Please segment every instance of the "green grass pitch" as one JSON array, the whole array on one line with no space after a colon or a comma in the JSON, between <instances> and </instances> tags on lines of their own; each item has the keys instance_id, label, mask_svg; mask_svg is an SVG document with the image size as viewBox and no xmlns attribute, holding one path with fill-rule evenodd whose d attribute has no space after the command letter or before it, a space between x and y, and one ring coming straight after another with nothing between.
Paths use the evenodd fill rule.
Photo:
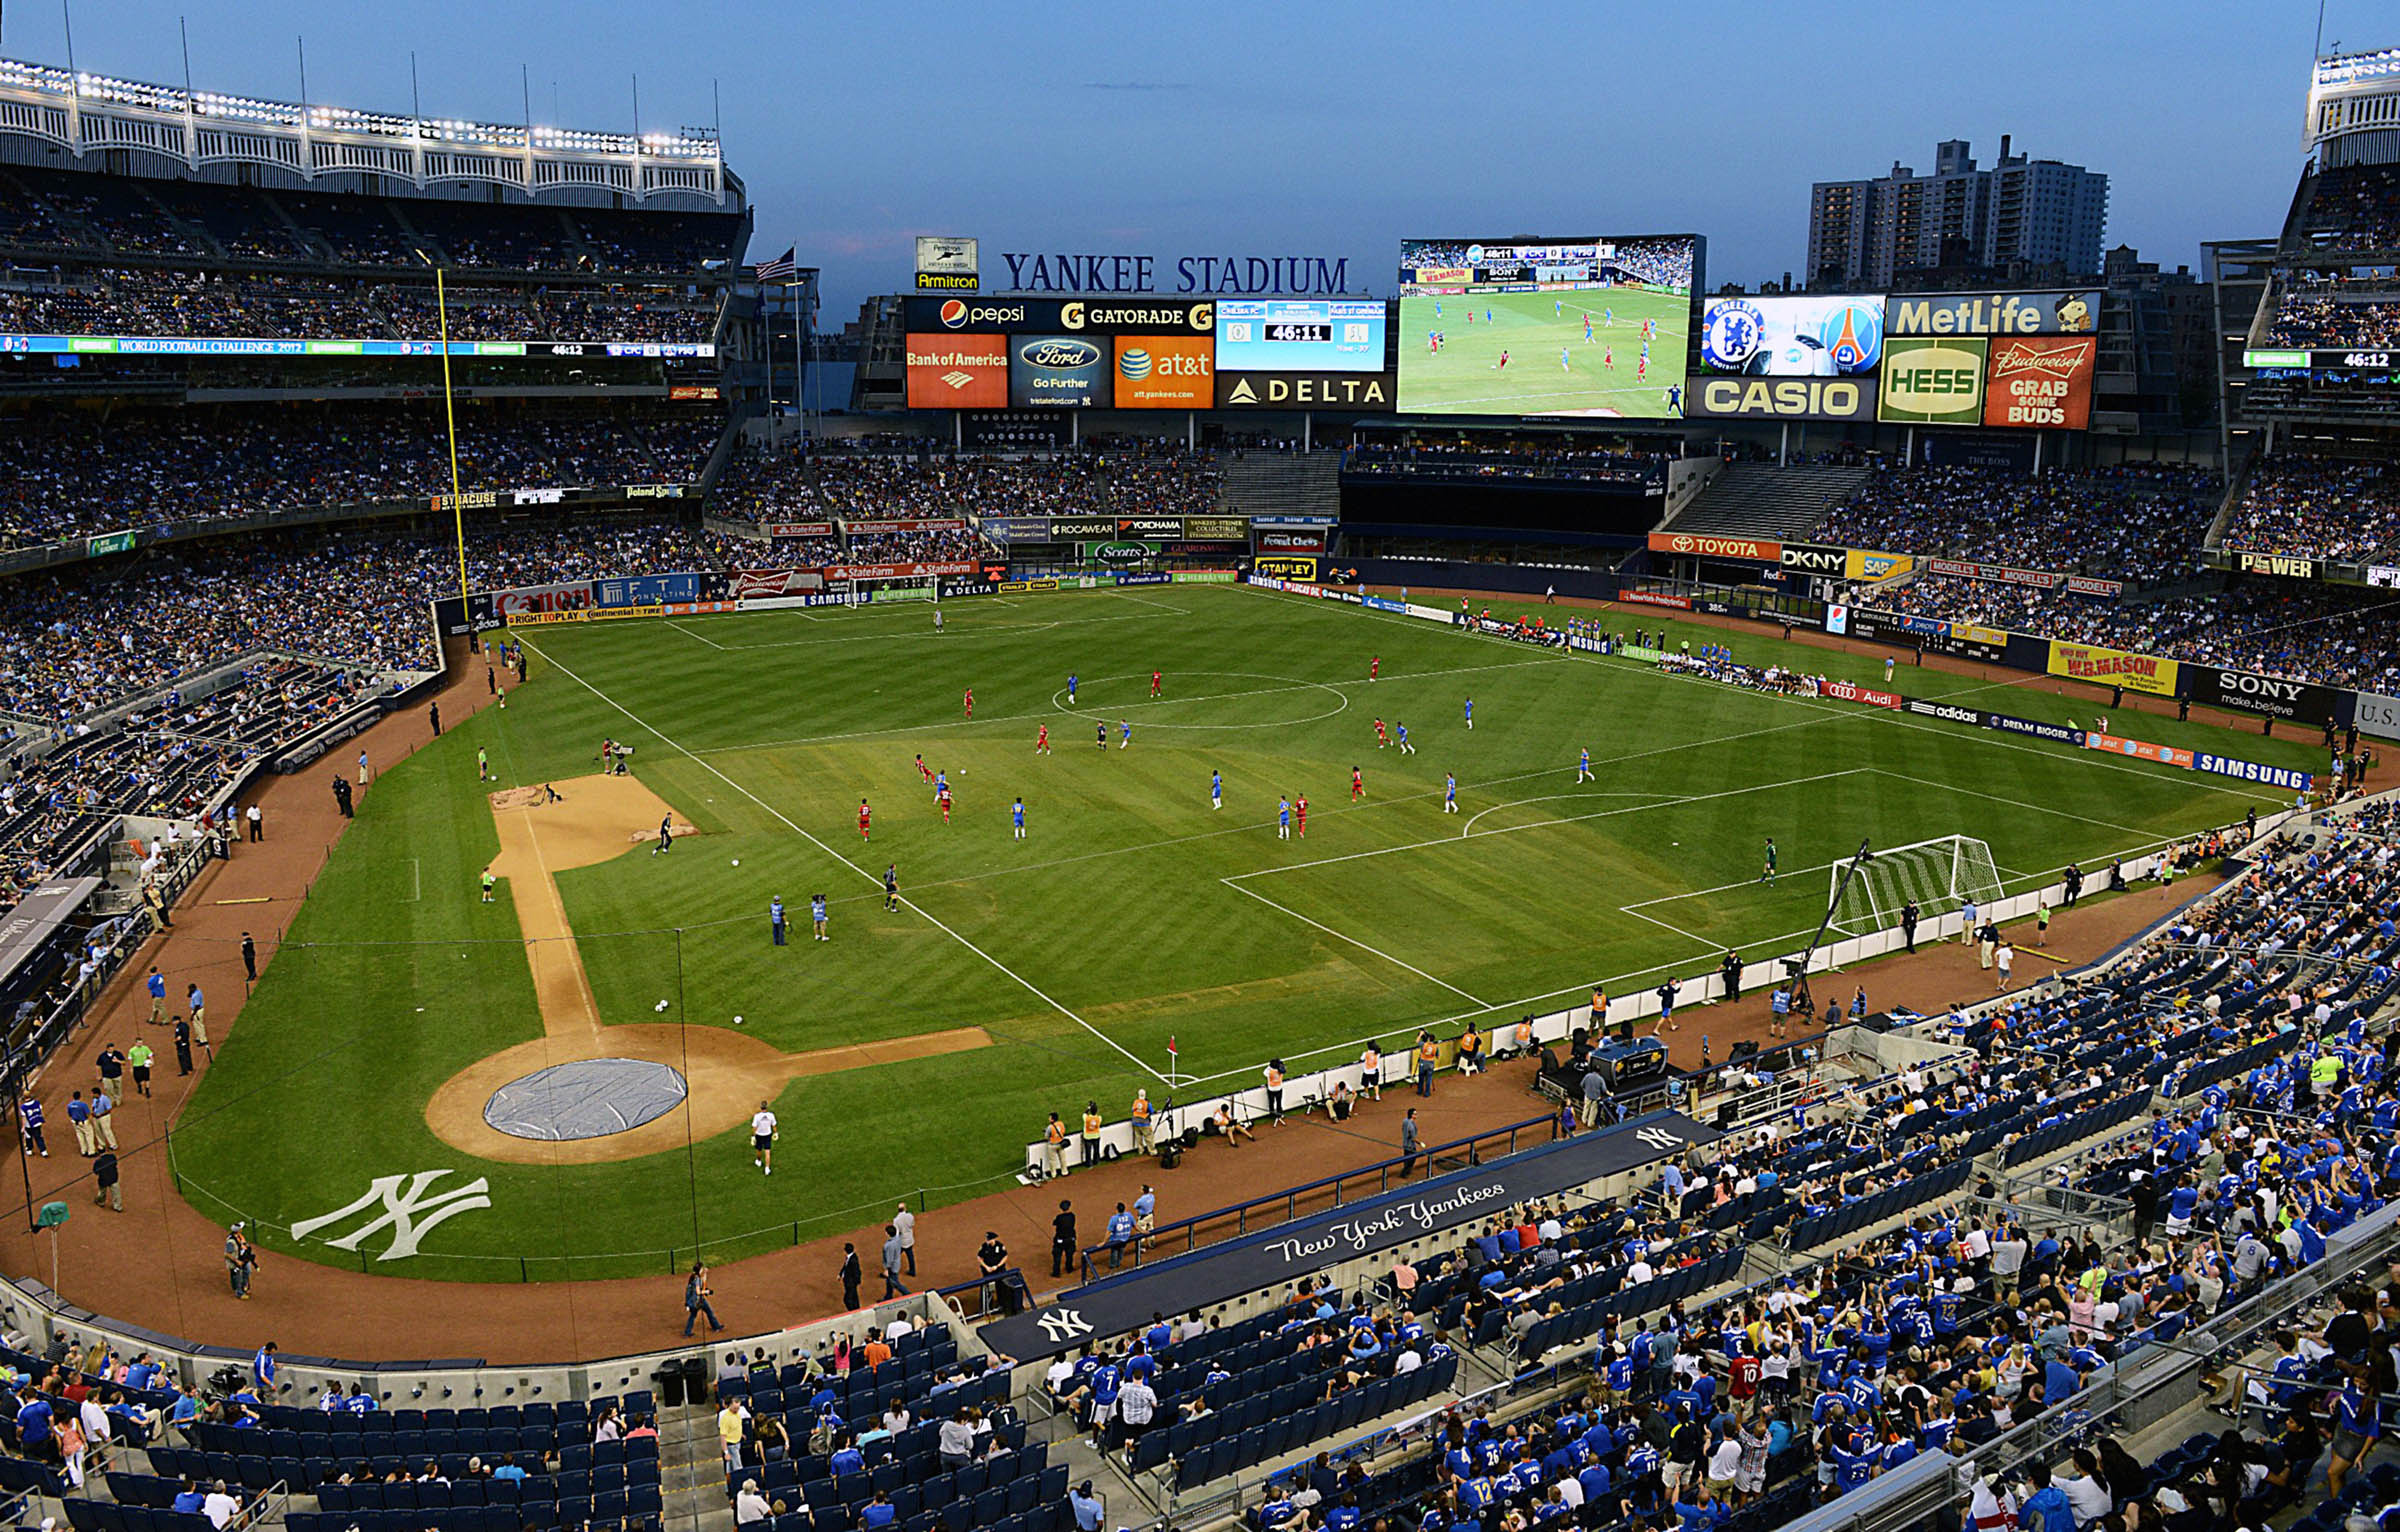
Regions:
<instances>
[{"instance_id":1,"label":"green grass pitch","mask_svg":"<svg viewBox=\"0 0 2400 1532\"><path fill-rule=\"evenodd\" d=\"M466 1279L640 1274L704 1239L721 1259L860 1224L905 1194L952 1201L1003 1185L1047 1114L1097 1099L1113 1119L1180 1042L1182 1071L1246 1087L1270 1055L1302 1070L1431 1024L1569 1005L1599 978L1619 992L1708 971L1728 943L1757 959L1814 928L1837 856L1960 831L1985 838L2012 881L2230 820L2278 801L2265 789L1850 705L1774 698L1297 597L1198 584L952 602L939 637L923 605L751 614L532 631L532 684L379 779L173 1136L184 1193L213 1216L257 1219L268 1243L294 1249L285 1228L356 1198L370 1177L440 1168L489 1178L493 1207L447 1220L393 1273ZM431 1089L468 1062L540 1031L511 905L477 903L474 876L498 845L473 762L481 745L512 784L586 774L603 735L636 742L637 773L705 833L664 860L639 850L559 879L605 1022L652 1022L662 997L692 1026L747 1026L786 1051L980 1024L998 1047L796 1080L775 1104L787 1129L772 1181L757 1177L738 1132L677 1152L586 1168L482 1164L434 1138L422 1116ZM2063 721L2088 703L1913 669L1901 689ZM2143 716L2148 738L2301 766L2309 746ZM1732 648L1881 682L1881 663L1743 634ZM956 821L945 827L912 767L917 752L953 776ZM1286 792L1310 799L1307 839L1277 839L1276 801ZM1729 637L1638 610L1610 617L1696 643ZM764 909L780 892L804 938L772 948ZM806 897L832 896L832 942L805 941ZM886 914L875 882L894 861L914 910ZM1407 723L1417 753L1375 748L1375 718ZM1766 835L1782 850L1780 883L1754 882ZM861 795L877 810L871 847L854 828ZM303 1254L356 1266L361 1257L309 1241ZM1024 795L1029 837L1011 838L1008 806ZM1458 774L1460 813L1442 812L1444 773ZM1210 770L1224 774L1225 808L1209 808ZM1599 780L1573 780L1587 746Z\"/></svg>"},{"instance_id":2,"label":"green grass pitch","mask_svg":"<svg viewBox=\"0 0 2400 1532\"><path fill-rule=\"evenodd\" d=\"M1439 414L1556 415L1658 419L1680 414L1690 308L1688 296L1635 288L1402 298L1399 323L1400 409ZM1655 323L1646 378L1639 377L1643 321ZM1439 350L1429 349L1429 332L1443 334ZM1591 319L1591 339L1585 340L1585 317Z\"/></svg>"}]
</instances>

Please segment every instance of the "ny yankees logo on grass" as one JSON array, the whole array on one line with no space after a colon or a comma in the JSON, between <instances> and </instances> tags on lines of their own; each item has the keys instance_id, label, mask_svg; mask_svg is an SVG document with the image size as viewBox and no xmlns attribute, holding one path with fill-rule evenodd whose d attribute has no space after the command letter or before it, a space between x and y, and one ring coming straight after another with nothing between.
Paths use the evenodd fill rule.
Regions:
<instances>
[{"instance_id":1,"label":"ny yankees logo on grass","mask_svg":"<svg viewBox=\"0 0 2400 1532\"><path fill-rule=\"evenodd\" d=\"M290 1233L298 1240L380 1204L383 1212L345 1236L328 1241L335 1249L356 1250L366 1238L389 1225L395 1230L390 1244L376 1257L379 1262L399 1260L415 1256L422 1238L443 1222L459 1213L491 1206L487 1180L480 1176L461 1186L434 1193L433 1184L452 1172L441 1168L409 1175L399 1174L376 1177L362 1196L332 1213L294 1223Z\"/></svg>"}]
</instances>

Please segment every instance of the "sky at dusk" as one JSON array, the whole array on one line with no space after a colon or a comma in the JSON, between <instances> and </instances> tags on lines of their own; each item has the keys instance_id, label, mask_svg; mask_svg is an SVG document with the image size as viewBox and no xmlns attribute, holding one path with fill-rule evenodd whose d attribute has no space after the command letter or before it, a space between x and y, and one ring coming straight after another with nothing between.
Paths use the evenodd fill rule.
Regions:
<instances>
[{"instance_id":1,"label":"sky at dusk","mask_svg":"<svg viewBox=\"0 0 2400 1532\"><path fill-rule=\"evenodd\" d=\"M869 294L908 286L917 233L979 236L989 288L1005 251L1125 251L1156 256L1165 288L1179 256L1304 254L1347 259L1352 287L1388 293L1401 237L1697 231L1709 237L1709 283L1767 281L1804 266L1809 183L1885 172L1895 160L1929 172L1937 139L1966 137L1986 164L2007 132L2020 152L2087 165L2111 177L2107 243L2133 242L2149 260L2198 266L2202 240L2270 235L2279 227L2305 156L2301 136L2316 0L2147 0L1942 7L1909 4L1709 3L1475 9L1448 4L888 5L542 3L74 0L75 64L85 70L180 84L179 16L189 24L192 81L202 89L296 99L304 37L310 101L406 112L413 50L425 114L518 122L529 90L535 122L605 130L632 127L635 75L645 129L721 121L728 158L758 211L753 260L796 243L802 263L822 266L829 321ZM67 37L58 0L17 0L0 13L0 55L63 64ZM2358 0L2327 0L2324 43L2356 50L2400 44L2400 12Z\"/></svg>"}]
</instances>

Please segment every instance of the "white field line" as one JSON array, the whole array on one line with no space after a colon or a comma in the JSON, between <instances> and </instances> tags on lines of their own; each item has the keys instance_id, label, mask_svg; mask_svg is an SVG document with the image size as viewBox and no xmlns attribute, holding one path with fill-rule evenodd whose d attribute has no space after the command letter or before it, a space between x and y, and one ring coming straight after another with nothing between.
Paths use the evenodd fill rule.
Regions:
<instances>
[{"instance_id":1,"label":"white field line","mask_svg":"<svg viewBox=\"0 0 2400 1532\"><path fill-rule=\"evenodd\" d=\"M666 625L714 649L722 651L727 647L697 632L674 619L667 619Z\"/></svg>"},{"instance_id":2,"label":"white field line","mask_svg":"<svg viewBox=\"0 0 2400 1532\"><path fill-rule=\"evenodd\" d=\"M527 646L595 697L667 746L688 758L834 860L880 888L882 879L812 834L743 785L656 728L597 687L528 641ZM980 946L903 895L900 903L1117 1053L1145 1073L1164 1084L1164 1078L1154 1068L1019 973L1005 965Z\"/></svg>"},{"instance_id":3,"label":"white field line","mask_svg":"<svg viewBox=\"0 0 2400 1532\"><path fill-rule=\"evenodd\" d=\"M1781 698L1786 704L1833 716L1863 718L1914 730L1966 738L1985 747L2060 758L2056 751L2004 738L1988 730L1961 731L1951 726L1919 722L1887 710L1846 706L1841 708L1797 698ZM1668 672L1644 663L1625 661L1605 667L1619 673L1645 676L1671 683L1725 689L1723 683ZM2205 791L2281 805L2286 801L2276 793L2246 790L2193 773L2187 785ZM1943 693L1927 700L1946 701L2017 687L2021 681L2003 680ZM1321 611L1324 604L1312 598L1245 585L1236 587L1262 597ZM2091 756L2088 765L2138 774L2155 780L2156 772L2097 752L2081 752ZM1375 619L1425 628L1425 620L1368 608L1344 608L1340 610ZM1608 658L1575 651L1540 651L1599 663ZM1468 637L1491 643L1512 643L1494 635L1467 633Z\"/></svg>"},{"instance_id":4,"label":"white field line","mask_svg":"<svg viewBox=\"0 0 2400 1532\"><path fill-rule=\"evenodd\" d=\"M1193 702L1225 700L1296 691L1317 690L1333 691L1347 699L1349 688L1369 684L1362 679L1349 681L1297 682L1231 692L1198 694L1070 709L1055 704L1050 709L1009 715L992 715L969 722L961 719L884 729L772 739L701 749L691 754L709 755L916 733L934 729L975 727L982 724L1032 721L1053 722L1063 718L1119 717L1128 712ZM1523 668L1535 661L1519 661L1419 673L1425 678ZM1222 728L1235 726L1194 726L1157 722L1146 727L1164 729L1190 727ZM1242 727L1283 727L1296 725L1262 724ZM1104 679L1139 679L1131 676Z\"/></svg>"},{"instance_id":5,"label":"white field line","mask_svg":"<svg viewBox=\"0 0 2400 1532\"><path fill-rule=\"evenodd\" d=\"M1226 886L1257 900L1338 940L1356 947L1434 984L1478 1006L1486 1004L1475 995L1393 955L1279 903L1244 886L1233 878L1219 879Z\"/></svg>"}]
</instances>

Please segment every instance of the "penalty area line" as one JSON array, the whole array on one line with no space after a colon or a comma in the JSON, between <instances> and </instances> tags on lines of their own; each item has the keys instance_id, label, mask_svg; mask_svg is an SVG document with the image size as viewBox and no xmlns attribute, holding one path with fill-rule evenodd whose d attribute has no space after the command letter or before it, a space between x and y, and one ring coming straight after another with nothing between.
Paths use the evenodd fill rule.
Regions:
<instances>
[{"instance_id":1,"label":"penalty area line","mask_svg":"<svg viewBox=\"0 0 2400 1532\"><path fill-rule=\"evenodd\" d=\"M705 770L825 854L879 888L882 879L813 834L707 760L689 750L528 640L525 645L607 706ZM1073 1022L1149 1076L1164 1083L1166 1079L1156 1069L1029 980L909 898L901 896L900 903L1064 1017Z\"/></svg>"},{"instance_id":2,"label":"penalty area line","mask_svg":"<svg viewBox=\"0 0 2400 1532\"><path fill-rule=\"evenodd\" d=\"M1365 942L1298 912L1246 887L1231 877L1225 877L1220 882L1288 916L1428 981L1480 1007L1490 1008L1480 998L1465 990Z\"/></svg>"}]
</instances>

